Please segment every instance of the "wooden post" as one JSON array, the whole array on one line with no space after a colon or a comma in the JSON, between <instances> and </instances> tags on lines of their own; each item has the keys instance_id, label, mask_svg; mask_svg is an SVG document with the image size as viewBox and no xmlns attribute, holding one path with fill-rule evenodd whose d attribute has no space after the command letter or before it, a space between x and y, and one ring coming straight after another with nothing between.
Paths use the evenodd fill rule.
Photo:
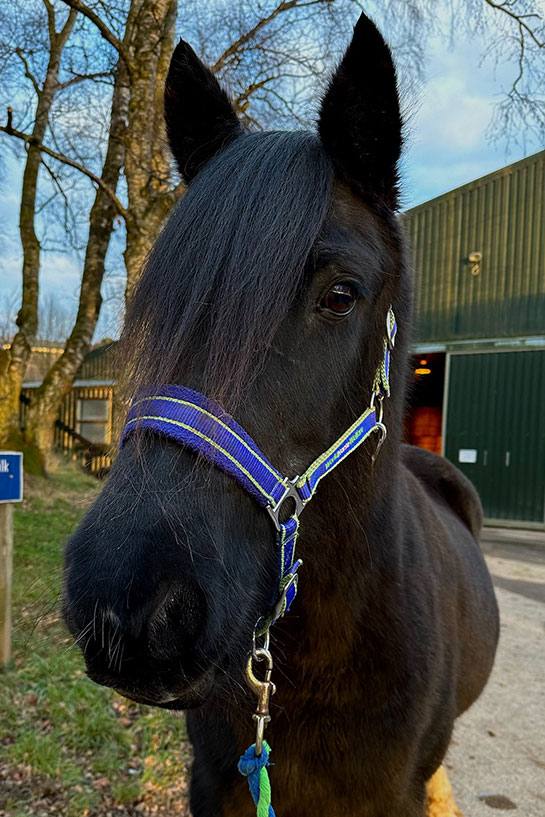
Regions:
<instances>
[{"instance_id":1,"label":"wooden post","mask_svg":"<svg viewBox=\"0 0 545 817\"><path fill-rule=\"evenodd\" d=\"M4 668L11 659L11 615L12 593L13 552L13 503L23 501L23 456L22 452L6 451L0 451L0 669Z\"/></svg>"},{"instance_id":2,"label":"wooden post","mask_svg":"<svg viewBox=\"0 0 545 817\"><path fill-rule=\"evenodd\" d=\"M11 619L13 552L13 503L0 503L0 668L4 668L11 659Z\"/></svg>"}]
</instances>

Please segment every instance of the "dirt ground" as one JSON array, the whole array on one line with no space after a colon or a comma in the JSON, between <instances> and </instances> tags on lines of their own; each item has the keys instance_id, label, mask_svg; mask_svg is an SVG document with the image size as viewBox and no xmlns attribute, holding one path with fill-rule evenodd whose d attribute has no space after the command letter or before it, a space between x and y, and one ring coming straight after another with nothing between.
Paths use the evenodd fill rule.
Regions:
<instances>
[{"instance_id":1,"label":"dirt ground","mask_svg":"<svg viewBox=\"0 0 545 817\"><path fill-rule=\"evenodd\" d=\"M458 805L465 817L492 817L498 810L509 811L521 817L545 817L545 535L537 533L487 529L483 538L487 561L495 583L501 616L501 636L494 670L485 692L470 710L459 719L446 763Z\"/></svg>"}]
</instances>

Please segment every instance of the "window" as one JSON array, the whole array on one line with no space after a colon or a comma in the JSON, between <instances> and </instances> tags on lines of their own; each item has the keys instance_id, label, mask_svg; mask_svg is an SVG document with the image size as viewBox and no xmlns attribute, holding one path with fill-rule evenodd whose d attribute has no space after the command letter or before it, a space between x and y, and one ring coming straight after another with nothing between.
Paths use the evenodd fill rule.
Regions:
<instances>
[{"instance_id":1,"label":"window","mask_svg":"<svg viewBox=\"0 0 545 817\"><path fill-rule=\"evenodd\" d=\"M108 399L86 399L78 399L78 411L77 415L78 425L78 433L87 440L91 442L107 444L109 441L109 403Z\"/></svg>"}]
</instances>

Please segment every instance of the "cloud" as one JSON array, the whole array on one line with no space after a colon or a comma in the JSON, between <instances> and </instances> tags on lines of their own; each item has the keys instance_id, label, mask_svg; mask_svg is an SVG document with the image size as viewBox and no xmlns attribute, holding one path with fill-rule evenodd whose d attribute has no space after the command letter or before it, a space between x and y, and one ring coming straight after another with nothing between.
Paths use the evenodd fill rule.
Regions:
<instances>
[{"instance_id":1,"label":"cloud","mask_svg":"<svg viewBox=\"0 0 545 817\"><path fill-rule=\"evenodd\" d=\"M46 293L53 293L63 300L72 300L77 297L81 276L81 268L78 261L66 255L58 253L42 253L40 272L40 288ZM12 292L16 289L20 290L22 263L22 252L3 254L1 265L2 274L0 280L0 292Z\"/></svg>"},{"instance_id":2,"label":"cloud","mask_svg":"<svg viewBox=\"0 0 545 817\"><path fill-rule=\"evenodd\" d=\"M407 146L402 165L403 179L404 206L409 207L425 201L519 159L541 148L537 142L529 143L526 150L516 146L509 147L500 133L495 144L491 144L486 135L500 86L509 84L510 66L505 66L495 74L491 65L480 65L480 54L474 42L458 43L455 49L446 49L441 41L432 39L428 68L428 80L423 86L417 106L409 121Z\"/></svg>"}]
</instances>

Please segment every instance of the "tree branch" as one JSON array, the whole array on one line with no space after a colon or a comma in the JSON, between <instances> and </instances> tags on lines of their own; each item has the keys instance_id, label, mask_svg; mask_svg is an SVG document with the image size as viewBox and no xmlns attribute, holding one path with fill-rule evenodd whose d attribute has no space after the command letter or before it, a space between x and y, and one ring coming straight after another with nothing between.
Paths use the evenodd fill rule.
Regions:
<instances>
[{"instance_id":1,"label":"tree branch","mask_svg":"<svg viewBox=\"0 0 545 817\"><path fill-rule=\"evenodd\" d=\"M538 15L532 14L518 14L514 12L504 3L498 3L493 0L485 0L486 4L495 9L504 13L516 21L520 29L525 31L540 49L545 47L545 41L540 41L533 30L525 21L527 19L531 17L537 17L540 19Z\"/></svg>"},{"instance_id":2,"label":"tree branch","mask_svg":"<svg viewBox=\"0 0 545 817\"><path fill-rule=\"evenodd\" d=\"M15 47L15 53L23 63L25 70L25 75L31 82L37 95L40 95L41 89L37 80L30 70L29 64L20 47Z\"/></svg>"},{"instance_id":3,"label":"tree branch","mask_svg":"<svg viewBox=\"0 0 545 817\"><path fill-rule=\"evenodd\" d=\"M48 14L52 21L50 46L60 54L62 51L72 31L77 15L77 11L74 9L70 9L68 16L61 30L57 34L55 27L55 21L54 10L49 0L47 0Z\"/></svg>"},{"instance_id":4,"label":"tree branch","mask_svg":"<svg viewBox=\"0 0 545 817\"><path fill-rule=\"evenodd\" d=\"M123 59L130 72L130 60L129 55L122 41L120 40L100 17L100 16L80 0L61 0L67 5L89 19L97 28L101 35L120 55Z\"/></svg>"},{"instance_id":5,"label":"tree branch","mask_svg":"<svg viewBox=\"0 0 545 817\"><path fill-rule=\"evenodd\" d=\"M57 89L61 91L83 81L88 80L94 81L113 76L111 71L104 71L90 74L76 74L70 79L58 84Z\"/></svg>"},{"instance_id":6,"label":"tree branch","mask_svg":"<svg viewBox=\"0 0 545 817\"><path fill-rule=\"evenodd\" d=\"M48 20L48 30L50 42L51 44L56 35L55 20L55 13L54 8L50 0L42 0L43 3L46 9Z\"/></svg>"},{"instance_id":7,"label":"tree branch","mask_svg":"<svg viewBox=\"0 0 545 817\"><path fill-rule=\"evenodd\" d=\"M263 89L267 84L277 79L275 75L263 78L263 80L254 82L249 85L237 96L233 100L233 106L238 112L245 113L250 101L250 97L259 90Z\"/></svg>"},{"instance_id":8,"label":"tree branch","mask_svg":"<svg viewBox=\"0 0 545 817\"><path fill-rule=\"evenodd\" d=\"M6 126L0 126L0 131L20 139L27 145L32 145L42 152L63 163L77 170L89 178L104 190L113 202L119 214L125 218L127 214L127 210L119 200L113 190L98 176L83 165L64 155L38 142L30 135L22 132L12 127L10 114L8 108L8 122Z\"/></svg>"},{"instance_id":9,"label":"tree branch","mask_svg":"<svg viewBox=\"0 0 545 817\"><path fill-rule=\"evenodd\" d=\"M519 20L520 43L518 64L519 66L519 72L517 77L513 83L512 87L512 91L518 93L517 87L523 76L524 68L525 43L522 25Z\"/></svg>"},{"instance_id":10,"label":"tree branch","mask_svg":"<svg viewBox=\"0 0 545 817\"><path fill-rule=\"evenodd\" d=\"M46 169L52 181L54 187L61 196L64 202L64 222L63 227L66 234L70 235L72 245L74 244L72 237L72 231L70 228L68 214L73 225L75 221L74 215L70 205L68 197L57 175L54 171L42 156L41 161L42 166ZM57 195L53 192L53 196L49 199L47 203L52 200ZM40 205L35 212L38 213L43 209ZM62 249L65 253L66 248Z\"/></svg>"},{"instance_id":11,"label":"tree branch","mask_svg":"<svg viewBox=\"0 0 545 817\"><path fill-rule=\"evenodd\" d=\"M253 27L244 33L227 48L212 67L212 72L216 73L220 71L228 60L242 47L256 36L256 34L280 14L295 7L317 5L324 2L324 0L307 0L301 3L299 0L282 0L274 10L266 17L261 18Z\"/></svg>"}]
</instances>

